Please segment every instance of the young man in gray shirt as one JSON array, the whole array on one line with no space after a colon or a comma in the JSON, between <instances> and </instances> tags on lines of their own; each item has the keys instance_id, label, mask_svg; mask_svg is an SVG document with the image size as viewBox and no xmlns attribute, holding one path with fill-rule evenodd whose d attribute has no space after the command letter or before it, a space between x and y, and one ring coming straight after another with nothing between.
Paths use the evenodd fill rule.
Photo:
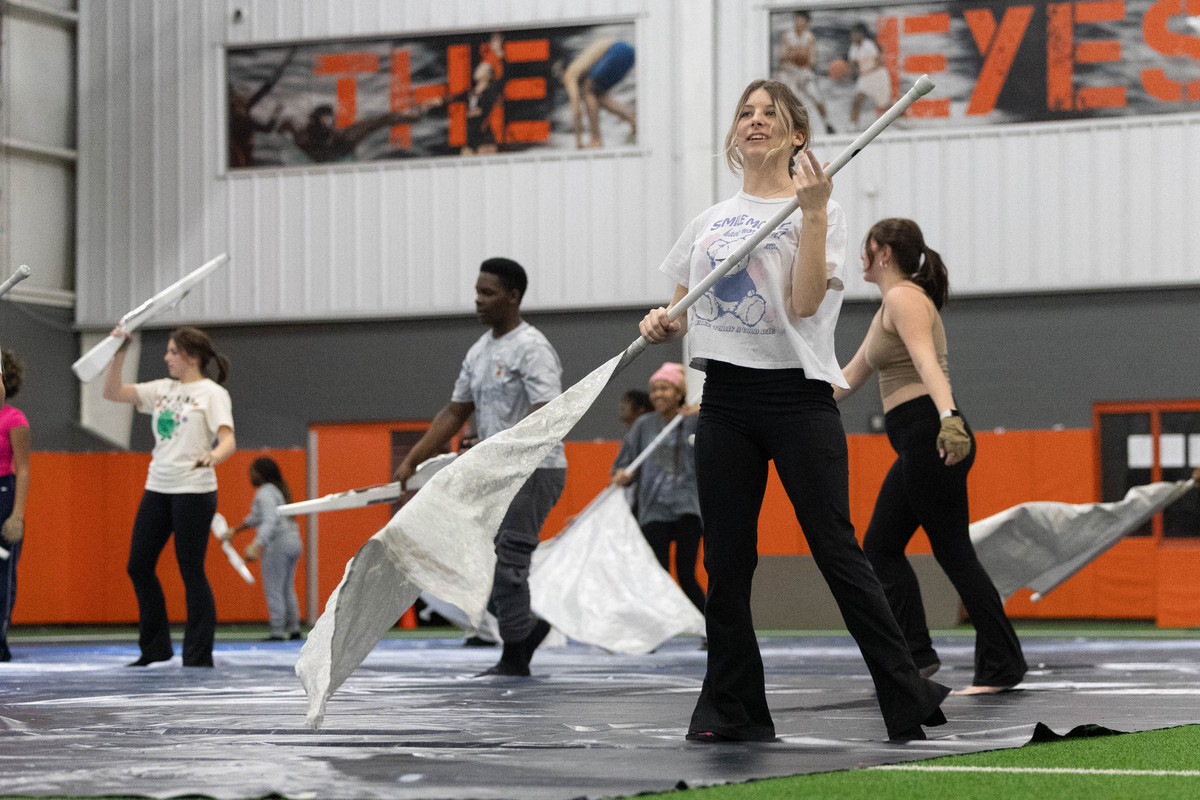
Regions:
<instances>
[{"instance_id":1,"label":"young man in gray shirt","mask_svg":"<svg viewBox=\"0 0 1200 800\"><path fill-rule=\"evenodd\" d=\"M522 319L519 306L527 285L526 273L517 262L504 258L489 258L482 263L476 285L476 313L480 322L489 327L466 354L449 403L438 412L424 436L416 443L395 471L394 480L407 481L421 462L441 452L474 412L480 440L509 428L560 394L562 369L557 353L542 333ZM496 615L504 648L499 663L479 675L528 676L531 657L551 627L531 611L528 581L531 556L539 541L539 532L549 512L557 502L565 486L566 462L563 446L560 442L532 474L512 502L495 537L496 564L489 608Z\"/></svg>"}]
</instances>

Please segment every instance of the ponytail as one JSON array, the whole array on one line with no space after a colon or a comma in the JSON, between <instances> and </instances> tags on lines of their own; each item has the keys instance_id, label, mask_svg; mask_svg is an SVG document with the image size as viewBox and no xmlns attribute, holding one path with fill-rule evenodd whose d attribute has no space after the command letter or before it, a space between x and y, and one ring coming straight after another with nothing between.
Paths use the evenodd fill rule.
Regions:
<instances>
[{"instance_id":1,"label":"ponytail","mask_svg":"<svg viewBox=\"0 0 1200 800\"><path fill-rule=\"evenodd\" d=\"M942 309L948 300L948 275L947 270L939 254L931 248L924 246L920 264L916 272L911 275L910 279L924 290L938 310Z\"/></svg>"},{"instance_id":2,"label":"ponytail","mask_svg":"<svg viewBox=\"0 0 1200 800\"><path fill-rule=\"evenodd\" d=\"M228 357L221 353L214 351L212 361L216 366L216 376L212 379L219 384L224 384L228 376L230 364Z\"/></svg>"},{"instance_id":3,"label":"ponytail","mask_svg":"<svg viewBox=\"0 0 1200 800\"><path fill-rule=\"evenodd\" d=\"M888 218L875 223L867 234L867 240L881 246L890 246L898 268L903 275L921 288L939 310L946 304L948 297L948 272L939 253L926 245L921 230L915 221L902 218Z\"/></svg>"}]
</instances>

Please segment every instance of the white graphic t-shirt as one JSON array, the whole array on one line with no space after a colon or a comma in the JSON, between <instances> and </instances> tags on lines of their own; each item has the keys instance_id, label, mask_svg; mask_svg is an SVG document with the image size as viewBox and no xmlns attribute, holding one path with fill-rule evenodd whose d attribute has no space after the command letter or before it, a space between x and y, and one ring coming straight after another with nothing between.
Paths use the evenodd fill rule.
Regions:
<instances>
[{"instance_id":1,"label":"white graphic t-shirt","mask_svg":"<svg viewBox=\"0 0 1200 800\"><path fill-rule=\"evenodd\" d=\"M754 249L751 255L722 278L688 310L688 336L693 368L704 370L710 359L748 367L766 369L803 368L807 377L847 388L834 351L834 331L844 294L847 223L843 209L832 200L827 204L826 257L827 292L815 315L801 319L790 312L791 276L797 253L803 214L799 209ZM659 269L678 283L690 287L699 283L793 198L765 199L742 192L700 214L688 224Z\"/></svg>"},{"instance_id":2,"label":"white graphic t-shirt","mask_svg":"<svg viewBox=\"0 0 1200 800\"><path fill-rule=\"evenodd\" d=\"M214 469L210 467L195 467L197 459L209 453L215 441L219 426L233 427L230 394L222 386L207 378L187 383L168 378L133 385L138 396L137 410L151 415L155 442L145 488L152 491L170 494L201 493L216 491L217 483Z\"/></svg>"},{"instance_id":3,"label":"white graphic t-shirt","mask_svg":"<svg viewBox=\"0 0 1200 800\"><path fill-rule=\"evenodd\" d=\"M512 427L530 414L533 405L550 401L562 393L561 381L562 369L557 353L543 334L524 320L513 330L498 339L489 331L483 334L469 350L464 360L452 394L452 402L472 402L475 407L476 429L481 440ZM560 441L538 468L565 468L567 463L563 446Z\"/></svg>"}]
</instances>

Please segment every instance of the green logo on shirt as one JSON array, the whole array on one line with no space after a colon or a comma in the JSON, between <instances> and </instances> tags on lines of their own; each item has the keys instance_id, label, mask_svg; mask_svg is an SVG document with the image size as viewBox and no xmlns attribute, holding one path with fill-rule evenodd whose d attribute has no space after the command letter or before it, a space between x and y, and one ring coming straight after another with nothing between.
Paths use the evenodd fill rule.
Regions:
<instances>
[{"instance_id":1,"label":"green logo on shirt","mask_svg":"<svg viewBox=\"0 0 1200 800\"><path fill-rule=\"evenodd\" d=\"M157 426L158 436L163 439L171 439L177 426L177 418L175 413L171 412L164 412L158 417Z\"/></svg>"}]
</instances>

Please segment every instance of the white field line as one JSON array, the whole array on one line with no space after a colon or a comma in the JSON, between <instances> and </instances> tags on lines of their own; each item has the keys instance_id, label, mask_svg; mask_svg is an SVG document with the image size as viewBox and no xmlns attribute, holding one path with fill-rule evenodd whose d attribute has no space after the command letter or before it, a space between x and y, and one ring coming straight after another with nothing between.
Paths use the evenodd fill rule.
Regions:
<instances>
[{"instance_id":1,"label":"white field line","mask_svg":"<svg viewBox=\"0 0 1200 800\"><path fill-rule=\"evenodd\" d=\"M874 770L926 772L968 772L993 773L1054 774L1120 776L1159 776L1182 777L1200 777L1200 770L1143 770L1121 769L1065 768L959 766L948 766L896 764L869 767Z\"/></svg>"}]
</instances>

